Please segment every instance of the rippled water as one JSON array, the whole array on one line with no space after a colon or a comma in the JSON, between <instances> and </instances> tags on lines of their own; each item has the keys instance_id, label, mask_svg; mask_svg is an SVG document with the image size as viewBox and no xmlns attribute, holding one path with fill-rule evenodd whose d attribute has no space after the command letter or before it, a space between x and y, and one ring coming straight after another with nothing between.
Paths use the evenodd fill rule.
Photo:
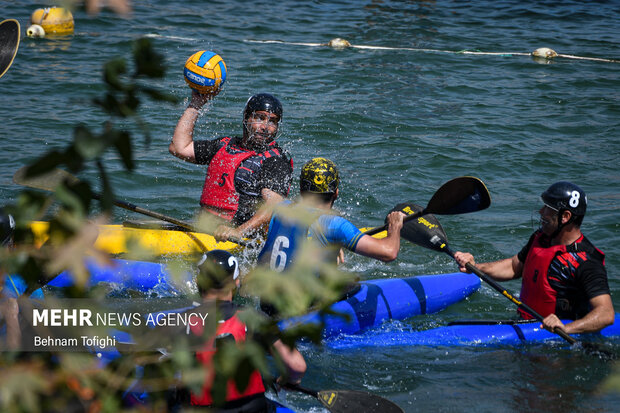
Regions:
<instances>
[{"instance_id":1,"label":"rippled water","mask_svg":"<svg viewBox=\"0 0 620 413\"><path fill-rule=\"evenodd\" d=\"M540 63L527 56L509 55L547 46L563 54L620 60L620 2L539 2L363 1L342 1L281 2L213 1L208 2L134 1L134 16L125 20L106 10L96 17L75 11L76 35L54 39L23 39L13 66L0 81L0 133L5 147L0 156L0 197L10 203L21 189L10 181L15 170L50 149L67 145L78 122L99 130L104 118L88 101L102 94L101 65L113 56L129 57L132 40L148 33L162 36L152 40L169 68L166 77L155 85L185 100L190 93L182 78L183 63L195 50L210 49L222 55L229 69L226 87L200 121L196 136L203 138L239 133L243 102L253 93L269 90L284 103L284 132L280 141L293 155L297 170L309 158L320 155L333 159L341 168L343 180L338 208L360 227L378 225L392 206L408 199L424 205L443 182L458 175L475 175L486 181L494 202L489 210L465 216L439 217L454 249L470 250L482 261L512 255L520 249L533 229L532 212L539 207L539 195L550 183L566 178L584 187L591 201L583 230L607 255L607 266L614 299L620 291L619 183L620 139L620 64L566 59ZM311 387L366 389L392 399L407 410L444 411L613 411L619 396L595 393L597 386L610 373L611 365L581 353L547 346L497 349L449 348L394 348L340 352L325 349L303 348L311 366L305 382ZM109 160L118 197L185 220L191 218L197 206L205 169L172 158L166 149L185 104L167 105L145 102L142 114L153 136L150 146L137 134L133 144L139 164L134 174L123 173L119 161ZM448 257L405 244L397 262L386 265L351 256L349 266L367 279L453 271L455 267ZM439 314L410 321L423 328L459 319L480 317L505 318L513 315L512 304L485 286L468 300ZM406 50L345 49L251 42L247 40L325 43L338 36L358 45L437 50L433 52ZM0 1L1 18L18 18L24 33L31 12L42 4L31 1ZM288 399L297 410L316 410L314 402L293 394ZM499 52L503 55L474 55L450 53L465 50ZM140 217L118 210L116 220ZM518 282L507 286L517 292Z\"/></svg>"}]
</instances>

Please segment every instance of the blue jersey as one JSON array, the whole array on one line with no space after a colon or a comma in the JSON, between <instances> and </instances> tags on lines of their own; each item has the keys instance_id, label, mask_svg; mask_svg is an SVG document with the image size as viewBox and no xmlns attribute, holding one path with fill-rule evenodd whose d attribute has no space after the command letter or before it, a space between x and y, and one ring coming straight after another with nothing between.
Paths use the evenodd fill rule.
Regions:
<instances>
[{"instance_id":1,"label":"blue jersey","mask_svg":"<svg viewBox=\"0 0 620 413\"><path fill-rule=\"evenodd\" d=\"M333 247L336 252L338 248L343 247L355 252L358 241L364 234L354 225L346 219L336 215L325 214L321 215L324 211L316 209L308 209L309 213L318 217L309 225L278 213L274 213L269 226L269 230L265 244L258 257L259 264L269 265L272 270L282 272L291 265L306 239L312 239L326 249ZM326 254L323 259L333 259L335 264L335 255ZM290 201L285 201L281 204L290 204Z\"/></svg>"}]
</instances>

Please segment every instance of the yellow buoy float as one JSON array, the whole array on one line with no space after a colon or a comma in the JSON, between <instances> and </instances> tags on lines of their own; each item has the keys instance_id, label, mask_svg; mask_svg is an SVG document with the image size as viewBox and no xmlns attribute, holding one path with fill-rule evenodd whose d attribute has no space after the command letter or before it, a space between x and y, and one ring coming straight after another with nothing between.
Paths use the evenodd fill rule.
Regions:
<instances>
[{"instance_id":1,"label":"yellow buoy float","mask_svg":"<svg viewBox=\"0 0 620 413\"><path fill-rule=\"evenodd\" d=\"M47 34L62 35L72 34L74 31L74 20L71 12L65 8L59 7L50 7L35 10L31 16L31 25L27 30L27 35L33 37L42 37ZM42 28L43 33L40 32Z\"/></svg>"}]
</instances>

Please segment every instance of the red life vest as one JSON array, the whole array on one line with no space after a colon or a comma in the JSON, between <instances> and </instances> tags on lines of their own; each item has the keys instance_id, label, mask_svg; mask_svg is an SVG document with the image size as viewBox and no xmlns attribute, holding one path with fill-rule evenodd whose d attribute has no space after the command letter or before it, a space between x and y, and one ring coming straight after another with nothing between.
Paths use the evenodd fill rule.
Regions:
<instances>
[{"instance_id":1,"label":"red life vest","mask_svg":"<svg viewBox=\"0 0 620 413\"><path fill-rule=\"evenodd\" d=\"M234 153L230 153L228 150L231 138L226 137L222 139L223 145L214 156L209 164L205 181L200 201L201 205L211 212L227 220L232 220L238 208L239 195L236 191L234 184L234 179L235 173L243 161L258 154L254 151L250 151L235 147Z\"/></svg>"},{"instance_id":2,"label":"red life vest","mask_svg":"<svg viewBox=\"0 0 620 413\"><path fill-rule=\"evenodd\" d=\"M200 204L209 211L227 220L232 220L238 209L239 195L236 190L235 185L235 175L237 170L245 160L253 156L258 156L264 159L280 155L279 150L274 147L262 153L258 153L252 150L248 150L235 145L230 145L231 137L222 138L223 145L213 157L209 164L200 200ZM257 172L245 168L250 173ZM270 146L275 146L275 141L270 144Z\"/></svg>"},{"instance_id":3,"label":"red life vest","mask_svg":"<svg viewBox=\"0 0 620 413\"><path fill-rule=\"evenodd\" d=\"M525 261L522 273L523 277L520 297L522 301L544 317L554 313L558 314L560 310L565 311L569 309L562 307L570 303L562 304L558 309L558 291L552 286L551 282L557 285L566 285L566 281L574 276L574 271L589 258L586 251L568 250L566 245L544 246L541 242L542 232L535 236ZM526 319L533 319L531 315L523 310L519 309L520 315ZM578 244L585 240L582 234L574 244ZM595 250L603 256L602 251Z\"/></svg>"},{"instance_id":4,"label":"red life vest","mask_svg":"<svg viewBox=\"0 0 620 413\"><path fill-rule=\"evenodd\" d=\"M211 390L215 377L215 373L211 366L211 361L215 353L215 337L206 343L203 350L196 353L196 358L198 362L208 367L201 395L191 393L191 405L208 406L212 404L213 400L211 394ZM227 384L227 390L226 401L231 401L259 394L264 393L265 389L260 372L255 370L251 373L247 387L242 393L237 388L233 379L229 380ZM235 342L241 342L245 341L246 335L246 326L238 318L236 314L217 326L216 336L231 334L234 338ZM192 332L197 335L202 335L204 326L200 323L195 323L195 326L190 326Z\"/></svg>"}]
</instances>

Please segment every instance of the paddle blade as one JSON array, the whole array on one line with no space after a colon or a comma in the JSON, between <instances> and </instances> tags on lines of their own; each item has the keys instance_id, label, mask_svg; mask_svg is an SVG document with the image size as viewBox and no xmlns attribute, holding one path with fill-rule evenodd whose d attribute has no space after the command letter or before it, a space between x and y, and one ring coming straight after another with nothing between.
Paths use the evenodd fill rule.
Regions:
<instances>
[{"instance_id":1,"label":"paddle blade","mask_svg":"<svg viewBox=\"0 0 620 413\"><path fill-rule=\"evenodd\" d=\"M0 22L0 78L7 72L13 61L18 49L20 40L20 26L17 20L13 19L8 19Z\"/></svg>"},{"instance_id":2,"label":"paddle blade","mask_svg":"<svg viewBox=\"0 0 620 413\"><path fill-rule=\"evenodd\" d=\"M79 179L64 170L58 169L54 169L50 172L35 176L28 176L28 167L26 166L21 168L13 175L13 182L19 185L53 192L59 185L65 182L71 184L75 184L79 182Z\"/></svg>"},{"instance_id":3,"label":"paddle blade","mask_svg":"<svg viewBox=\"0 0 620 413\"><path fill-rule=\"evenodd\" d=\"M442 245L447 245L447 237L441 225L435 216L431 214L426 214L413 219L405 221L400 233L401 237L417 245L430 249L438 251L442 251ZM391 211L401 211L408 215L412 215L423 211L422 207L413 203L409 202L396 205Z\"/></svg>"},{"instance_id":4,"label":"paddle blade","mask_svg":"<svg viewBox=\"0 0 620 413\"><path fill-rule=\"evenodd\" d=\"M441 186L435 193L429 202L425 210L427 213L447 215L468 213L483 210L489 207L491 202L490 195L486 186L481 180L475 177L466 176L452 179Z\"/></svg>"},{"instance_id":5,"label":"paddle blade","mask_svg":"<svg viewBox=\"0 0 620 413\"><path fill-rule=\"evenodd\" d=\"M382 397L372 394L360 391L344 390L324 390L318 392L318 399L330 412L339 413L357 413L361 412L370 413L402 413L403 411L398 405Z\"/></svg>"}]
</instances>

